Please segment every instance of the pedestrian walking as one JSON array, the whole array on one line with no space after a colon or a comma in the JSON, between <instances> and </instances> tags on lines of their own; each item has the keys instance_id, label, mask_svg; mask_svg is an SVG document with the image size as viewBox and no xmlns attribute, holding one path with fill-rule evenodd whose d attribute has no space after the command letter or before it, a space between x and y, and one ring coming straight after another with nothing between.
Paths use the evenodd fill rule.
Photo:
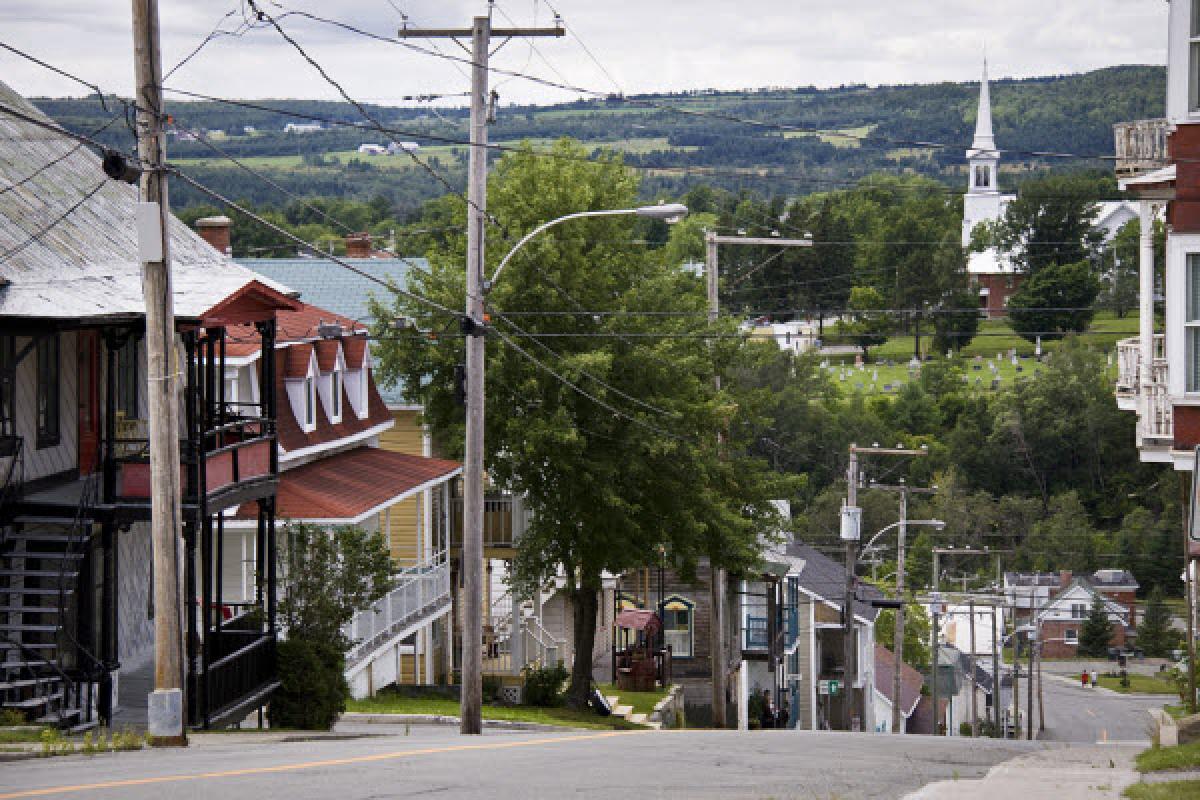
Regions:
<instances>
[{"instance_id":1,"label":"pedestrian walking","mask_svg":"<svg viewBox=\"0 0 1200 800\"><path fill-rule=\"evenodd\" d=\"M1097 671L1093 669L1091 673L1090 679L1091 685L1094 689L1097 685L1098 674Z\"/></svg>"},{"instance_id":2,"label":"pedestrian walking","mask_svg":"<svg viewBox=\"0 0 1200 800\"><path fill-rule=\"evenodd\" d=\"M1089 674L1087 670L1083 670L1081 673L1081 688L1088 688Z\"/></svg>"}]
</instances>

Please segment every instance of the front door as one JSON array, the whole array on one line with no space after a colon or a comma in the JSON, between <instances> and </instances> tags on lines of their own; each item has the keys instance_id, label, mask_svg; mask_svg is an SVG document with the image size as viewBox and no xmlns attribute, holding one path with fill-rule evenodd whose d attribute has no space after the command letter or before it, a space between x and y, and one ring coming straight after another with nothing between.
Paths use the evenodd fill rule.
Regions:
<instances>
[{"instance_id":1,"label":"front door","mask_svg":"<svg viewBox=\"0 0 1200 800\"><path fill-rule=\"evenodd\" d=\"M100 445L100 337L96 331L82 331L77 334L78 407L78 470L80 475L89 475L97 470Z\"/></svg>"}]
</instances>

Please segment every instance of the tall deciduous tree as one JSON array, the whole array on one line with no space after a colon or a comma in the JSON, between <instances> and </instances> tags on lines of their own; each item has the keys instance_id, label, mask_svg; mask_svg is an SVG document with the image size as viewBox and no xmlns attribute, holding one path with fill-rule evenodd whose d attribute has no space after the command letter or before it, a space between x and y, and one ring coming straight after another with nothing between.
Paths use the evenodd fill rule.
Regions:
<instances>
[{"instance_id":1,"label":"tall deciduous tree","mask_svg":"<svg viewBox=\"0 0 1200 800\"><path fill-rule=\"evenodd\" d=\"M523 495L532 514L515 563L519 586L526 591L556 575L564 579L573 610L574 662L567 702L585 705L590 684L601 576L657 563L660 544L679 571L690 575L703 557L735 570L757 561L760 535L779 527L772 501L788 488L773 479L764 460L745 455L737 403L714 387L714 370L726 372L746 346L735 336L703 339L705 299L702 282L638 244L630 219L609 217L569 222L535 239L513 260L486 299L495 333L488 338L486 441L488 473L500 487ZM489 211L510 239L489 228L487 264L497 265L517 235L544 222L576 211L627 208L637 202L637 180L616 160L590 161L580 144L563 139L548 157L524 149L499 160L489 184ZM387 335L378 350L383 375L403 379L411 398L423 402L436 437L454 452L461 441L462 409L454 402L454 368L462 359L461 338ZM456 309L463 306L464 241L457 237L430 252L430 272L412 276L408 289ZM381 331L391 331L389 320L397 315L413 317L424 330L455 331L459 322L400 295L392 307L375 306ZM668 317L637 313L664 309L693 313ZM720 431L728 431L723 449L717 446ZM732 334L732 326L721 323L718 333Z\"/></svg>"},{"instance_id":2,"label":"tall deciduous tree","mask_svg":"<svg viewBox=\"0 0 1200 800\"><path fill-rule=\"evenodd\" d=\"M1022 184L1017 198L1008 205L1004 216L994 231L998 246L1009 254L1019 269L1032 276L1047 266L1074 264L1081 262L1097 265L1104 234L1093 226L1097 209L1096 201L1105 192L1115 190L1110 177L1099 178L1084 174L1074 175L1054 175Z\"/></svg>"},{"instance_id":3,"label":"tall deciduous tree","mask_svg":"<svg viewBox=\"0 0 1200 800\"><path fill-rule=\"evenodd\" d=\"M887 304L883 295L877 290L871 287L854 287L850 293L848 305L850 312L850 320L838 320L837 329L839 337L851 342L862 350L864 359L869 357L869 349L887 341L888 335L893 326L893 320L887 312Z\"/></svg>"},{"instance_id":4,"label":"tall deciduous tree","mask_svg":"<svg viewBox=\"0 0 1200 800\"><path fill-rule=\"evenodd\" d=\"M1094 315L1094 306L1101 285L1087 261L1061 265L1049 263L1027 278L1018 290L1010 297L1008 307L1011 327L1025 339L1033 341L1039 337L1046 339L1058 338L1069 333L1080 333L1087 329Z\"/></svg>"}]
</instances>

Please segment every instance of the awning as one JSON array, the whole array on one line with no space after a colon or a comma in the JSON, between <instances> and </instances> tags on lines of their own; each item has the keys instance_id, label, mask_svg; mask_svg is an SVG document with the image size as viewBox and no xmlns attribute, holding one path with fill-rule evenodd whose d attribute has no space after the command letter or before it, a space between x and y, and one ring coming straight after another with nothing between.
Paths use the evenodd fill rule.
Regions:
<instances>
[{"instance_id":1,"label":"awning","mask_svg":"<svg viewBox=\"0 0 1200 800\"><path fill-rule=\"evenodd\" d=\"M391 506L423 491L448 481L461 473L463 467L457 462L411 455L368 447L363 447L324 458L281 473L276 498L277 518L326 525L347 525L360 523ZM252 503L239 508L236 519L251 520L257 517L257 505Z\"/></svg>"},{"instance_id":2,"label":"awning","mask_svg":"<svg viewBox=\"0 0 1200 800\"><path fill-rule=\"evenodd\" d=\"M620 612L615 619L616 627L635 630L644 630L650 634L657 632L661 626L657 615L654 611L643 609L627 609Z\"/></svg>"}]
</instances>

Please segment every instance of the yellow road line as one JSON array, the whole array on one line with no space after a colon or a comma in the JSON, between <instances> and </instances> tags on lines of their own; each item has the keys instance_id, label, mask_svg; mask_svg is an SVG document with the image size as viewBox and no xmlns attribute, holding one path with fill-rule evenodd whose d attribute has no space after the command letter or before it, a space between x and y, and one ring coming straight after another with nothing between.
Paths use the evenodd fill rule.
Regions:
<instances>
[{"instance_id":1,"label":"yellow road line","mask_svg":"<svg viewBox=\"0 0 1200 800\"><path fill-rule=\"evenodd\" d=\"M392 752L325 760L223 771L188 774L181 774L42 788L0 794L0 800L8 800L148 785L287 772L366 763L418 756L458 752L508 749L548 744L586 741L647 732L643 731L614 731L601 733L517 741L492 742L484 744L456 745L442 747Z\"/></svg>"}]
</instances>

